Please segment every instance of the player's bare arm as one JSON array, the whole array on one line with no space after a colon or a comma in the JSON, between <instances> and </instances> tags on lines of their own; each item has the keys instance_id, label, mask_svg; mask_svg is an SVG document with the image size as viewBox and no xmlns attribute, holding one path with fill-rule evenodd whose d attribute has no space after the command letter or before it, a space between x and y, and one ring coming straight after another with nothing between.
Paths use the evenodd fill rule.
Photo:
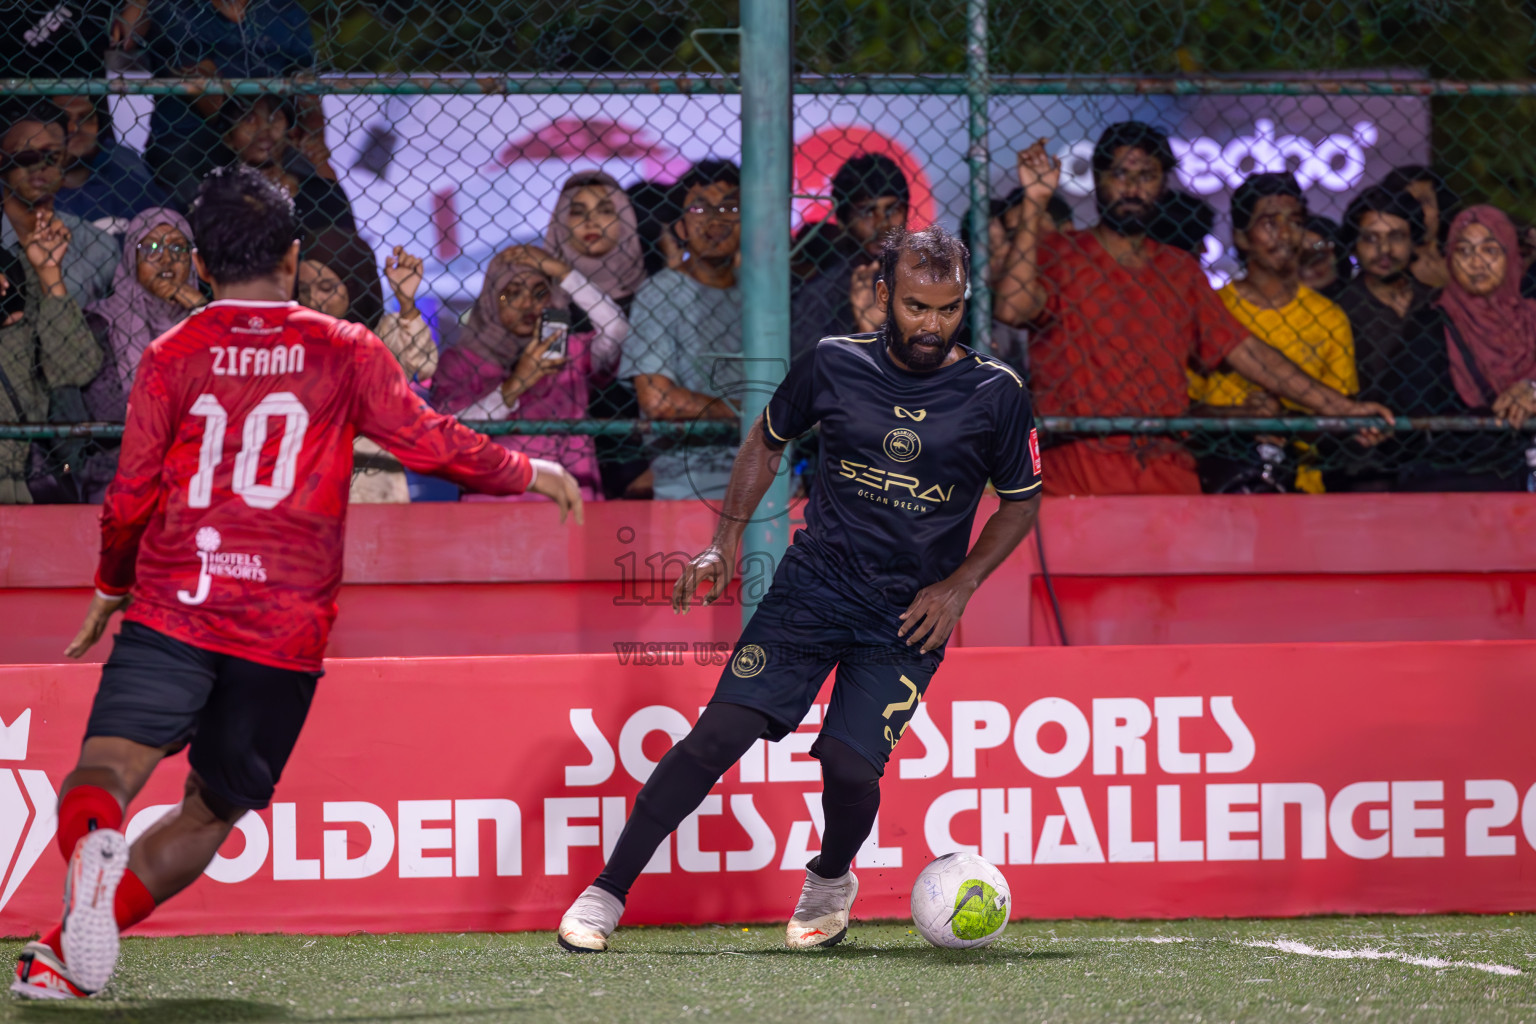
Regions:
<instances>
[{"instance_id":1,"label":"player's bare arm","mask_svg":"<svg viewBox=\"0 0 1536 1024\"><path fill-rule=\"evenodd\" d=\"M727 488L720 518L711 544L686 566L674 589L673 608L677 614L686 614L700 585L710 584L702 602L707 605L718 599L724 592L733 572L741 538L746 526L779 469L783 453L769 447L764 437L762 417L752 427L737 456Z\"/></svg>"},{"instance_id":2,"label":"player's bare arm","mask_svg":"<svg viewBox=\"0 0 1536 1024\"><path fill-rule=\"evenodd\" d=\"M1002 501L1000 507L988 520L969 554L955 572L945 579L920 590L901 617L903 623L897 633L910 645L921 643L922 653L928 653L946 642L963 613L970 598L983 582L1028 535L1036 523L1041 502L1040 495L1022 501Z\"/></svg>"}]
</instances>

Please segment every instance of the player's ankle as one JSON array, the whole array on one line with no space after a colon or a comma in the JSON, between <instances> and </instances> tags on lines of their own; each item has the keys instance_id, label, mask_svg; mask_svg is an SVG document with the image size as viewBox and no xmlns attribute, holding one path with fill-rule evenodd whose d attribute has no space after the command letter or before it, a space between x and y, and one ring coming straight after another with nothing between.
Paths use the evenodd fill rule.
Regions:
<instances>
[{"instance_id":1,"label":"player's ankle","mask_svg":"<svg viewBox=\"0 0 1536 1024\"><path fill-rule=\"evenodd\" d=\"M840 881L846 878L852 865L844 865L842 872L830 873L824 869L821 855L816 855L806 865L808 871L817 878L829 881Z\"/></svg>"},{"instance_id":2,"label":"player's ankle","mask_svg":"<svg viewBox=\"0 0 1536 1024\"><path fill-rule=\"evenodd\" d=\"M627 890L621 890L613 883L599 876L591 885L596 888L613 897L622 905L627 902Z\"/></svg>"}]
</instances>

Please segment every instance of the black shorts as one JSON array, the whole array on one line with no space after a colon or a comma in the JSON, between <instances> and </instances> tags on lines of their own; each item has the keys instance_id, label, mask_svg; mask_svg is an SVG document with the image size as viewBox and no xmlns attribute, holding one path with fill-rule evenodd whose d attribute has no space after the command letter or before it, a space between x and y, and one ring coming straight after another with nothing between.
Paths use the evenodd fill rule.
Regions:
<instances>
[{"instance_id":1,"label":"black shorts","mask_svg":"<svg viewBox=\"0 0 1536 1024\"><path fill-rule=\"evenodd\" d=\"M742 634L711 700L753 708L771 720L763 738L774 742L794 731L804 719L829 673L838 670L819 736L836 738L860 753L882 774L942 659L943 647L925 655L896 635L899 612L882 612L847 600L789 568L786 561Z\"/></svg>"},{"instance_id":2,"label":"black shorts","mask_svg":"<svg viewBox=\"0 0 1536 1024\"><path fill-rule=\"evenodd\" d=\"M175 752L190 743L189 764L209 789L234 806L255 809L266 808L304 723L321 673L276 668L199 648L129 620L115 638L87 724L86 737L115 737Z\"/></svg>"}]
</instances>

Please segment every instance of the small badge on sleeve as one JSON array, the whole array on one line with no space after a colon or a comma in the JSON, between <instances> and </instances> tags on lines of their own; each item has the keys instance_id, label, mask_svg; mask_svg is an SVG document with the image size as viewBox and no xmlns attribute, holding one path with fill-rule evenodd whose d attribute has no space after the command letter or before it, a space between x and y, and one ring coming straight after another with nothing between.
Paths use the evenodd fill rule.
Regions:
<instances>
[{"instance_id":1,"label":"small badge on sleeve","mask_svg":"<svg viewBox=\"0 0 1536 1024\"><path fill-rule=\"evenodd\" d=\"M1029 436L1029 447L1034 473L1039 476L1042 472L1042 464L1037 429L1032 427Z\"/></svg>"}]
</instances>

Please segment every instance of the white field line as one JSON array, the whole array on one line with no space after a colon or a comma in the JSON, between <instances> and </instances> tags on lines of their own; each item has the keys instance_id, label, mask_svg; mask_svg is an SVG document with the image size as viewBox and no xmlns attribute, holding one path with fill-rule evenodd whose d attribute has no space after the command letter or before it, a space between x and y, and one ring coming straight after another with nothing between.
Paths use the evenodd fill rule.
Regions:
<instances>
[{"instance_id":1,"label":"white field line","mask_svg":"<svg viewBox=\"0 0 1536 1024\"><path fill-rule=\"evenodd\" d=\"M1318 948L1293 940L1266 941L1256 940L1238 943L1251 948L1272 949L1292 954L1338 960L1356 959L1394 961L1416 966L1436 968L1467 968L1504 976L1519 976L1525 973L1521 969L1507 965L1414 956L1409 954L1369 948L1355 950ZM1198 938L1154 935L1147 936L1083 937L1052 936L1049 941L1070 943L1075 942L1173 944L1200 942ZM1230 941L1219 939L1212 939L1207 941ZM1525 954L1535 958L1536 954Z\"/></svg>"},{"instance_id":2,"label":"white field line","mask_svg":"<svg viewBox=\"0 0 1536 1024\"><path fill-rule=\"evenodd\" d=\"M1322 949L1292 940L1248 941L1241 943L1247 947L1273 949L1293 954L1339 960L1357 959L1368 960L1389 960L1422 967L1445 968L1452 967L1473 969L1504 976L1518 976L1524 973L1520 969L1505 965L1466 961L1456 961L1433 957L1418 957L1407 954L1369 948L1357 950L1335 949Z\"/></svg>"}]
</instances>

